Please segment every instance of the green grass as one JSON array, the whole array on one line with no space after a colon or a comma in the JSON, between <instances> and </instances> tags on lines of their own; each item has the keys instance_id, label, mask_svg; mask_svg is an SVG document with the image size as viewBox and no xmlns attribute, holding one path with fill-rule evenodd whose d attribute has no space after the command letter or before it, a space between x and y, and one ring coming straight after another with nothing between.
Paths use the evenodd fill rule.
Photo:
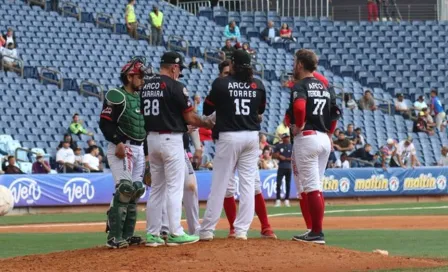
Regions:
<instances>
[{"instance_id":1,"label":"green grass","mask_svg":"<svg viewBox=\"0 0 448 272\"><path fill-rule=\"evenodd\" d=\"M444 209L430 209L432 207L448 206L448 202L439 202L437 203L418 203L396 204L366 205L327 205L326 209L327 213L326 216L370 216L415 215L448 215L448 208ZM30 215L12 216L0 217L0 225L16 225L25 224L48 223L65 223L88 222L100 222L105 221L105 213L68 213L64 214L48 214ZM279 214L291 214L288 216L296 216L301 211L297 205L289 208L283 207L276 208L271 206L268 207L268 212L270 215ZM350 210L356 210L359 209L393 209L386 211L356 211L350 212ZM424 207L429 209L416 210L395 210L402 208L409 208L412 207ZM138 216L138 220L145 220L145 212L139 212ZM337 211L339 210L345 210L347 211L334 213L333 211ZM205 209L200 209L201 217ZM221 217L225 217L223 213Z\"/></svg>"}]
</instances>

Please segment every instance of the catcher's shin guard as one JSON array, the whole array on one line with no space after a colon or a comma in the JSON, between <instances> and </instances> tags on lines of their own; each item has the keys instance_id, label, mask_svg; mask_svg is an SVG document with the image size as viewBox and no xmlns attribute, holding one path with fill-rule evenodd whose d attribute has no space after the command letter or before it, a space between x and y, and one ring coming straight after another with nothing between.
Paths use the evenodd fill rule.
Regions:
<instances>
[{"instance_id":1,"label":"catcher's shin guard","mask_svg":"<svg viewBox=\"0 0 448 272\"><path fill-rule=\"evenodd\" d=\"M108 219L107 225L108 225L107 229L109 230L108 239L114 238L119 241L124 238L122 236L123 228L127 213L128 205L135 191L131 181L125 180L121 180L114 194L114 196L111 202L111 206L109 210L107 215Z\"/></svg>"},{"instance_id":2,"label":"catcher's shin guard","mask_svg":"<svg viewBox=\"0 0 448 272\"><path fill-rule=\"evenodd\" d=\"M133 237L136 223L137 219L137 203L140 198L144 193L145 189L142 182L134 182L133 184L134 190L134 194L131 199L127 207L127 212L123 227L122 237L125 239L130 239Z\"/></svg>"}]
</instances>

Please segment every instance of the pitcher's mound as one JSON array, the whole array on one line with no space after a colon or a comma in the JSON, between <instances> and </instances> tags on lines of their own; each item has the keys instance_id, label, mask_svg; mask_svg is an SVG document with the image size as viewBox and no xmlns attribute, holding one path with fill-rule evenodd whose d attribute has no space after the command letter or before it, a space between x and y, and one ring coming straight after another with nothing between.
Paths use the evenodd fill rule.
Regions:
<instances>
[{"instance_id":1,"label":"pitcher's mound","mask_svg":"<svg viewBox=\"0 0 448 272\"><path fill-rule=\"evenodd\" d=\"M436 260L399 257L388 257L375 254L353 251L335 247L315 245L292 241L253 239L246 241L223 239L216 239L211 242L199 242L195 244L173 247L148 248L141 246L118 250L113 250L102 247L80 250L60 252L42 255L34 255L0 260L1 271L118 271L122 272L127 271L257 271L326 271L363 271L376 269L431 267L448 265L448 263Z\"/></svg>"}]
</instances>

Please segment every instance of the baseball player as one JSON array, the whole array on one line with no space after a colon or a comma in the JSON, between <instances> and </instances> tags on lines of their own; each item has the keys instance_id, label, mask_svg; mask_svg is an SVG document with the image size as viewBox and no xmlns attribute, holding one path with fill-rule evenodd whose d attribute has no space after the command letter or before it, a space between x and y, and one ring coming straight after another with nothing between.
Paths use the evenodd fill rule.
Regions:
<instances>
[{"instance_id":1,"label":"baseball player","mask_svg":"<svg viewBox=\"0 0 448 272\"><path fill-rule=\"evenodd\" d=\"M336 127L340 112L336 104L335 92L330 89L329 90L318 80L314 78L313 73L317 68L317 56L311 50L301 49L296 52L294 66L294 77L297 81L292 88L290 108L289 110L294 138L293 150L294 154L294 161L296 168L292 170L298 173L298 181L306 195L312 224L311 231L301 235L293 236L293 240L325 244L324 235L322 231L322 223L324 212L324 206L322 200L322 181L328 159L331 149L331 136Z\"/></svg>"},{"instance_id":2,"label":"baseball player","mask_svg":"<svg viewBox=\"0 0 448 272\"><path fill-rule=\"evenodd\" d=\"M193 108L188 99L188 91L178 79L182 70L187 67L183 64L182 56L175 52L165 52L161 58L160 75L155 75L145 81L141 93L141 107L145 120L145 127L147 134L147 142L151 177L152 181L150 195L147 204L147 237L146 246L156 247L166 243L160 236L162 221L162 214L163 206L166 205L168 220L169 232L166 242L167 246L173 246L197 242L199 237L186 234L181 225L181 214L185 173L185 154L183 146L183 133L187 131L186 123L196 127L213 127L213 123L209 120L202 119L193 112Z\"/></svg>"},{"instance_id":3,"label":"baseball player","mask_svg":"<svg viewBox=\"0 0 448 272\"><path fill-rule=\"evenodd\" d=\"M230 69L230 76L217 78L213 83L211 90L204 103L204 115L210 115L216 111L216 117L215 134L217 134L216 149L212 179L211 192L208 199L205 213L201 227L200 236L201 240L212 240L214 236L214 231L220 217L223 203L229 183L236 169L239 176L240 198L239 213L236 217L234 225L236 239L246 240L248 230L253 219L255 183L258 158L259 153L258 136L260 128L260 116L264 113L266 105L266 92L264 86L260 80L254 78L251 63L251 57L247 52L240 50L234 52Z\"/></svg>"},{"instance_id":4,"label":"baseball player","mask_svg":"<svg viewBox=\"0 0 448 272\"><path fill-rule=\"evenodd\" d=\"M109 91L106 95L100 118L100 128L105 138L109 143L107 154L110 167L116 186L116 190L108 212L107 229L108 233L107 244L108 248L123 248L133 244L141 244L142 238L134 235L134 231L137 217L137 202L145 191L142 181L144 169L144 142L146 135L143 116L140 112L140 101L138 90L143 84L143 77L146 70L143 60L138 58L130 61L122 68L120 76L123 86Z\"/></svg>"},{"instance_id":5,"label":"baseball player","mask_svg":"<svg viewBox=\"0 0 448 272\"><path fill-rule=\"evenodd\" d=\"M261 186L260 175L257 167L255 178L255 211L260 221L261 225L261 237L266 238L271 238L275 239L277 238L270 225L268 217L267 212L265 201L262 193ZM225 213L229 223L230 228L228 238L235 238L235 233L234 222L236 218L237 210L236 202L234 197L236 189L236 181L237 179L235 175L232 175L225 195L224 202L224 207ZM218 67L220 72L219 77L225 77L229 75L230 65L230 60L226 60L221 62ZM215 119L217 114L213 113L210 117ZM215 130L214 131L214 137L217 137Z\"/></svg>"},{"instance_id":6,"label":"baseball player","mask_svg":"<svg viewBox=\"0 0 448 272\"><path fill-rule=\"evenodd\" d=\"M308 205L308 201L307 194L303 190L303 186L300 184L298 175L299 175L295 162L293 153L291 157L291 162L294 181L297 189L297 193L302 216L306 224L307 232L311 231L312 225L311 217ZM319 73L315 71L312 75L323 84L327 88L331 88L334 93L333 87L329 83L326 77ZM288 109L285 115L285 123L287 126L291 126L290 119L291 114L290 114ZM321 197L323 205L325 206L323 190L321 190ZM295 85L292 84L291 88Z\"/></svg>"}]
</instances>

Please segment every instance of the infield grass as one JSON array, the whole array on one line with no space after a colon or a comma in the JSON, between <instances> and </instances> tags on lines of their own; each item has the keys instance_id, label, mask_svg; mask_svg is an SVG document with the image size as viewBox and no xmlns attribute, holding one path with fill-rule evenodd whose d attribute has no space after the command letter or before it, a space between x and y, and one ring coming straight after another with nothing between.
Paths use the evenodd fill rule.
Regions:
<instances>
[{"instance_id":1,"label":"infield grass","mask_svg":"<svg viewBox=\"0 0 448 272\"><path fill-rule=\"evenodd\" d=\"M438 202L436 203L417 203L395 204L363 205L327 205L326 210L326 216L388 216L411 215L448 215L448 202ZM0 217L0 226L5 225L37 224L42 223L71 223L94 222L101 222L105 221L106 217L105 213L66 213L64 214L49 214L27 215L17 215ZM278 215L285 216L297 216L300 212L298 205L291 207L277 207L268 206L268 214L272 216ZM145 220L145 212L139 211L138 216L138 220ZM201 208L200 213L201 219L205 209ZM221 217L225 217L223 212Z\"/></svg>"}]
</instances>

